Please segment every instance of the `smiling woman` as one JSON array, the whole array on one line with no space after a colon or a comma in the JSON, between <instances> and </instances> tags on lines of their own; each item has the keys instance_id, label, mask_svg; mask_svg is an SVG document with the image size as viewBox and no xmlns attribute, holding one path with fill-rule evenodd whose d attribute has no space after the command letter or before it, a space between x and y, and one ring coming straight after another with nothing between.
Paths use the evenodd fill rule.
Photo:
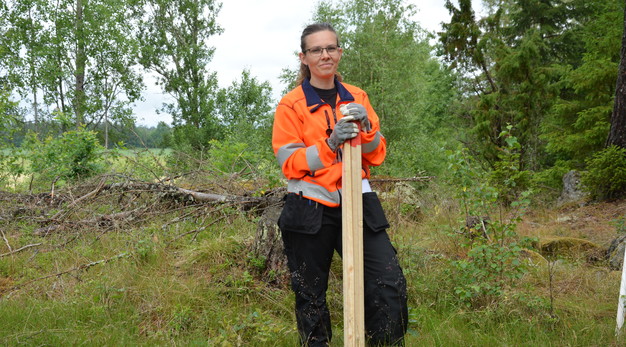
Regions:
<instances>
[{"instance_id":1,"label":"smiling woman","mask_svg":"<svg viewBox=\"0 0 626 347\"><path fill-rule=\"evenodd\" d=\"M298 86L284 96L277 107L273 127L273 149L282 171L288 182L285 204L278 222L282 235L286 257L291 276L291 285L296 298L296 318L302 344L308 346L327 346L332 338L330 314L326 301L330 265L335 251L342 256L342 144L360 134L362 156L356 160L357 172L361 171L363 216L363 255L365 306L364 310L366 337L371 345L402 344L408 321L406 281L386 230L389 225L377 196L369 186L370 167L382 164L386 154L386 141L380 132L379 118L371 105L367 94L360 88L343 82L337 71L343 53L335 30L329 23L316 23L306 27L301 35L300 70ZM360 162L362 170L357 169Z\"/></svg>"},{"instance_id":2,"label":"smiling woman","mask_svg":"<svg viewBox=\"0 0 626 347\"><path fill-rule=\"evenodd\" d=\"M312 31L324 28L323 24L317 26L310 26L305 29L301 43L301 51L299 57L301 64L299 77L297 81L298 85L302 84L305 78L309 79L312 86L322 89L331 89L334 85L334 77L336 76L339 62L343 52L339 45L339 39L335 32L328 29L310 33L306 30ZM337 79L341 80L339 74Z\"/></svg>"}]
</instances>

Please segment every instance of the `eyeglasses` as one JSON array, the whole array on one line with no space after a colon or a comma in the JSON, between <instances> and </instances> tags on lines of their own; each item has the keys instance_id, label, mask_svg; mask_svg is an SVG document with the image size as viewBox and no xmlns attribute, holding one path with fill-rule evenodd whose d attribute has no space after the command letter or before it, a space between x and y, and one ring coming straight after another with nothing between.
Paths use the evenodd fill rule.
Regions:
<instances>
[{"instance_id":1,"label":"eyeglasses","mask_svg":"<svg viewBox=\"0 0 626 347\"><path fill-rule=\"evenodd\" d=\"M316 47L310 48L305 50L304 53L309 53L313 56L320 56L322 55L324 50L330 55L332 55L336 54L339 50L340 46L336 45L332 45L324 48L322 47Z\"/></svg>"}]
</instances>

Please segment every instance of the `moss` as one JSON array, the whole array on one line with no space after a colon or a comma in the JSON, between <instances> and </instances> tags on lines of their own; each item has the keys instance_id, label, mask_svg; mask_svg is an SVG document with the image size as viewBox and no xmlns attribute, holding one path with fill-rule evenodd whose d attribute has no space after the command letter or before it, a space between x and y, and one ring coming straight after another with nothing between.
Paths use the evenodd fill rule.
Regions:
<instances>
[{"instance_id":1,"label":"moss","mask_svg":"<svg viewBox=\"0 0 626 347\"><path fill-rule=\"evenodd\" d=\"M571 237L558 237L556 238L549 238L541 240L539 249L541 254L545 257L561 257L572 258L587 257L589 254L594 253L602 247L588 240Z\"/></svg>"}]
</instances>

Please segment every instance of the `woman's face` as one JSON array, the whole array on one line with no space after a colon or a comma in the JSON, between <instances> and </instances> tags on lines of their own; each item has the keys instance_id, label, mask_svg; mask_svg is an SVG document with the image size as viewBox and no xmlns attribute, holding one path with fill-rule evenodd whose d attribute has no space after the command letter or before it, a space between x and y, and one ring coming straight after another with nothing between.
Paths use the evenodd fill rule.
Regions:
<instances>
[{"instance_id":1,"label":"woman's face","mask_svg":"<svg viewBox=\"0 0 626 347\"><path fill-rule=\"evenodd\" d=\"M306 49L306 53L299 53L299 55L301 62L309 67L311 74L311 81L330 79L334 79L342 53L342 49L337 47L337 35L331 31L323 30L309 35L305 37ZM321 55L315 55L311 50L319 49L322 48ZM325 49L330 47L331 51L333 47L337 48L333 53L330 53Z\"/></svg>"}]
</instances>

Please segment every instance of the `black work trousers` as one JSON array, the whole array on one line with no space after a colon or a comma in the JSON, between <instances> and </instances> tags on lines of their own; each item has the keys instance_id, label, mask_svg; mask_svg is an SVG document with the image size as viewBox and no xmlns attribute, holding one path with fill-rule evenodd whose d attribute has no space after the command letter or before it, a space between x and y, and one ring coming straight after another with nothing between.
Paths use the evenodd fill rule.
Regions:
<instances>
[{"instance_id":1,"label":"black work trousers","mask_svg":"<svg viewBox=\"0 0 626 347\"><path fill-rule=\"evenodd\" d=\"M291 286L295 294L296 318L303 346L328 346L332 336L330 316L326 301L329 272L334 251L342 254L342 228L341 207L331 208L311 201L294 194L289 194L279 221L291 276ZM364 232L363 236L364 262L365 324L367 344L373 346L402 344L408 321L406 282L395 251L385 230L388 226L377 197L374 193L365 193L364 198Z\"/></svg>"}]
</instances>

